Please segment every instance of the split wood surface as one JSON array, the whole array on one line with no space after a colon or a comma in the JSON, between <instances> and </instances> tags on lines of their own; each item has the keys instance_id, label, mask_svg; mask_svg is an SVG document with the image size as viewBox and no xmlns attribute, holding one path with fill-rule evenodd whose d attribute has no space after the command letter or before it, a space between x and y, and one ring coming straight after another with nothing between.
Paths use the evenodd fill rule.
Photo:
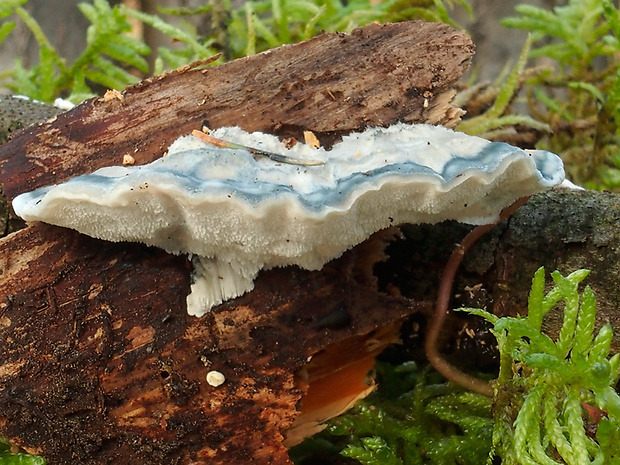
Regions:
<instances>
[{"instance_id":1,"label":"split wood surface","mask_svg":"<svg viewBox=\"0 0 620 465\"><path fill-rule=\"evenodd\" d=\"M331 410L330 401L312 393L315 380L323 380L333 393L338 382L329 382L332 372L359 373L336 399L346 402L366 387L358 375L368 370L377 351L395 339L401 319L429 307L428 303L380 292L372 269L383 257L384 235L378 235L315 273L291 267L260 273L254 292L221 306L202 319L187 316L185 306L190 268L187 259L137 244L113 244L89 238L72 231L36 223L0 240L0 433L27 450L45 456L49 463L210 463L289 463L283 437L293 443L306 433L294 419L308 415L310 425L317 417L304 412L304 401L316 411ZM360 28L349 35L331 34L216 67L188 67L85 103L47 123L17 133L9 143L0 147L0 181L9 200L18 194L102 167L121 163L124 155L132 155L139 165L161 157L172 140L195 129L237 125L247 130L271 132L280 136L301 138L302 131L311 130L327 146L342 134L371 125L387 125L400 120L455 125L461 111L451 106L452 86L466 68L474 49L469 37L444 25L417 22ZM225 374L225 383L217 388L206 383L206 373L214 370Z\"/></svg>"},{"instance_id":2,"label":"split wood surface","mask_svg":"<svg viewBox=\"0 0 620 465\"><path fill-rule=\"evenodd\" d=\"M159 158L176 138L203 127L239 126L246 131L261 131L302 140L303 130L313 131L323 145L328 145L340 134L363 129L368 126L388 125L397 121L422 122L454 126L462 112L449 104L455 92L450 88L466 69L473 52L472 40L464 33L436 23L410 22L387 25L372 25L355 30L350 34L326 34L302 43L283 47L216 67L181 69L128 88L122 93L109 92L105 97L87 102L34 130L24 132L0 149L0 170L10 175L3 177L4 192L9 197L112 164L120 164L124 155L132 155L139 165Z\"/></svg>"}]
</instances>

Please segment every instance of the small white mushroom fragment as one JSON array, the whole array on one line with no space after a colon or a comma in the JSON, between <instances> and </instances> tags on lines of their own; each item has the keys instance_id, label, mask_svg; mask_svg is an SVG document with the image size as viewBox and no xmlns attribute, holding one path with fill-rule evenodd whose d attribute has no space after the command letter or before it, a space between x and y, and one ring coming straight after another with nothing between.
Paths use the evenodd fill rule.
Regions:
<instances>
[{"instance_id":1,"label":"small white mushroom fragment","mask_svg":"<svg viewBox=\"0 0 620 465\"><path fill-rule=\"evenodd\" d=\"M223 384L226 380L224 374L218 371L214 370L207 372L206 378L207 382L210 386L217 387Z\"/></svg>"},{"instance_id":2,"label":"small white mushroom fragment","mask_svg":"<svg viewBox=\"0 0 620 465\"><path fill-rule=\"evenodd\" d=\"M215 146L192 136L183 136L171 145L167 156L143 166L113 166L17 197L12 204L17 214L28 221L41 221L71 228L94 237L112 241L135 241L157 246L173 253L191 254L195 268L191 293L187 298L189 314L202 316L212 307L251 290L259 270L292 264L314 271L379 230L402 223L435 223L449 219L474 224L492 223L503 208L520 198L562 183L565 175L561 159L547 151L525 151L503 143L495 143L436 126L399 124L385 128L373 128L346 136L330 150L299 143L289 149L274 136L261 133L249 134L238 128L219 128L210 135L234 143L235 148ZM279 163L266 156L255 156L264 152L276 154L300 164ZM253 153L241 147L254 147Z\"/></svg>"}]
</instances>

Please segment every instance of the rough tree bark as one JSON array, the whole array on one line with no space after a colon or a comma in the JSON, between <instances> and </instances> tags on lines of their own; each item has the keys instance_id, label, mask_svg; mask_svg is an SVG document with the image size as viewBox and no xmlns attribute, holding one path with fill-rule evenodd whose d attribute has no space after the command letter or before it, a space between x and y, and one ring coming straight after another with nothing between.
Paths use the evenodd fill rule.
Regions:
<instances>
[{"instance_id":1,"label":"rough tree bark","mask_svg":"<svg viewBox=\"0 0 620 465\"><path fill-rule=\"evenodd\" d=\"M500 316L522 314L526 311L529 291L534 273L538 267L545 266L548 274L557 269L565 275L579 268L592 270L585 282L595 291L598 303L597 327L610 322L615 332L612 347L613 352L620 352L620 315L618 308L620 295L620 195L593 191L578 191L559 188L534 196L509 219L482 238L466 255L455 283L452 307L483 307ZM452 221L436 225L402 226L403 239L392 241L386 250L389 260L374 267L379 279L379 288L418 301L435 300L437 286L443 267L454 247L466 234L472 228ZM473 319L461 314L454 314L444 332L444 354L452 354L454 363L465 368L469 365L477 369L495 364L494 338L480 319ZM551 311L542 325L553 337L560 328L561 307ZM414 353L420 351L423 329L418 332L412 332L405 343ZM552 279L547 275L548 288Z\"/></svg>"},{"instance_id":2,"label":"rough tree bark","mask_svg":"<svg viewBox=\"0 0 620 465\"><path fill-rule=\"evenodd\" d=\"M304 130L311 130L326 147L342 134L376 125L387 125L395 121L426 122L451 126L457 123L462 111L449 105L455 91L450 87L465 70L473 53L473 45L467 35L443 25L419 22L388 25L373 25L357 29L350 34L326 34L305 42L214 67L204 68L190 66L130 87L121 94L111 92L102 98L89 101L32 131L23 132L8 145L0 149L0 169L13 176L2 180L8 197L114 163L119 164L125 154L131 154L139 164L158 159L175 139L205 125L210 128L237 125L248 131L265 131L279 136L301 138ZM25 157L11 156L23 152Z\"/></svg>"},{"instance_id":3,"label":"rough tree bark","mask_svg":"<svg viewBox=\"0 0 620 465\"><path fill-rule=\"evenodd\" d=\"M30 451L44 455L52 463L289 463L283 437L291 444L307 432L297 419L312 427L319 411L333 411L369 389L363 379L378 351L395 340L402 318L428 308L430 303L379 292L372 267L382 259L387 233L381 233L314 273L291 267L260 273L254 291L221 306L200 320L185 314L185 297L190 289L188 260L140 245L106 243L55 227L35 223L0 240L0 433ZM9 199L22 192L120 162L129 153L141 164L158 158L175 138L204 126L241 125L244 129L267 131L286 137L300 137L302 130L312 130L324 144L331 144L341 133L400 120L452 125L461 113L450 105L452 84L462 75L474 49L467 35L440 24L406 23L360 28L350 35L332 34L217 67L188 67L85 103L51 121L15 134L11 141L0 148L0 180ZM225 374L226 382L217 388L204 379L211 369ZM325 388L334 394L340 384L339 407L320 394Z\"/></svg>"}]
</instances>

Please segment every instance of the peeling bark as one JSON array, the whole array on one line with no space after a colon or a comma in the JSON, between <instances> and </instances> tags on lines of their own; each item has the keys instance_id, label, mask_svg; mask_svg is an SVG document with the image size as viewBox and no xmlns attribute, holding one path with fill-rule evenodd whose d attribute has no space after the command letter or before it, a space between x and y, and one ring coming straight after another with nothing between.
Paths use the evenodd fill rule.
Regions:
<instances>
[{"instance_id":1,"label":"peeling bark","mask_svg":"<svg viewBox=\"0 0 620 465\"><path fill-rule=\"evenodd\" d=\"M175 139L205 125L209 127L239 126L248 131L261 131L302 140L302 132L307 129L315 133L323 145L328 145L339 135L371 126L392 124L397 121L422 122L454 126L462 112L449 104L455 92L450 88L466 69L473 52L471 40L466 34L439 23L407 22L387 25L374 24L357 29L350 34L325 34L305 42L280 48L218 66L202 68L195 64L127 88L122 94L110 92L104 97L88 101L35 129L24 131L0 149L0 170L13 176L1 179L6 195L11 199L18 194L41 186L64 181L73 176L112 164L120 164L124 155L129 154L140 164L158 159Z\"/></svg>"}]
</instances>

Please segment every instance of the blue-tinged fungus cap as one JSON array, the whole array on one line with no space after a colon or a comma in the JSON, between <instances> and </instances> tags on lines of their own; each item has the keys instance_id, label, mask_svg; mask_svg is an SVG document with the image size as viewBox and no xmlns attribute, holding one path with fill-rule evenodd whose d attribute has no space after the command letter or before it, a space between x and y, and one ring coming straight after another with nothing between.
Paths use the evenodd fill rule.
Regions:
<instances>
[{"instance_id":1,"label":"blue-tinged fungus cap","mask_svg":"<svg viewBox=\"0 0 620 465\"><path fill-rule=\"evenodd\" d=\"M372 128L345 137L330 150L298 144L288 150L275 136L259 133L249 134L238 128L218 128L212 136L315 165L305 166L277 162L244 149L216 147L193 136L185 136L174 142L165 156L147 165L106 167L55 186L45 187L17 197L12 204L17 214L27 221L41 221L75 229L90 236L111 241L136 241L163 248L172 253L186 253L194 256L195 274L187 310L198 317L218 304L252 289L259 269L290 265L315 270L381 229L404 223L434 223L449 219L474 224L495 222L501 210L519 198L562 183L565 175L562 163L558 156L546 151L528 151L435 126L398 124L385 128Z\"/></svg>"}]
</instances>

